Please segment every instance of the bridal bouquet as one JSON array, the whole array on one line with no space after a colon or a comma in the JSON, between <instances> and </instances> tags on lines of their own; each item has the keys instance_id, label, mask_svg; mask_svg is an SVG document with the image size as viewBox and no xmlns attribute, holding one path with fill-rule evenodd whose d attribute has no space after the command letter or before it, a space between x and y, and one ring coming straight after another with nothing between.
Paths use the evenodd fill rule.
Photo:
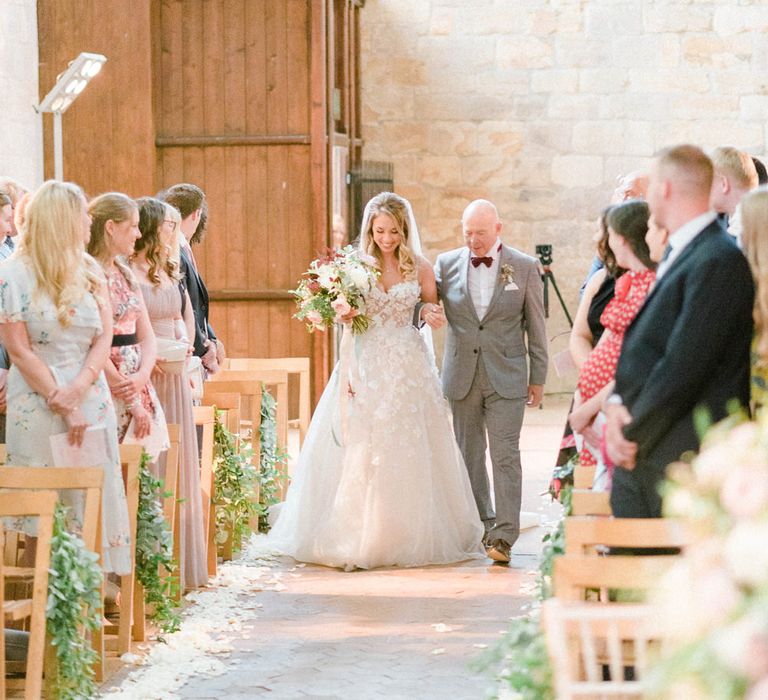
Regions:
<instances>
[{"instance_id":1,"label":"bridal bouquet","mask_svg":"<svg viewBox=\"0 0 768 700\"><path fill-rule=\"evenodd\" d=\"M683 518L693 537L691 544L663 582L659 594L660 618L666 622L669 641L655 675L658 686L671 698L719 698L757 700L768 697L768 425L766 420L736 424L737 419L730 418L709 430L700 454L689 464L675 464L670 467L671 480L666 484L665 514Z\"/></svg>"},{"instance_id":2,"label":"bridal bouquet","mask_svg":"<svg viewBox=\"0 0 768 700\"><path fill-rule=\"evenodd\" d=\"M375 266L376 260L361 253L351 245L337 251L331 251L311 263L308 270L301 278L297 289L292 291L296 299L298 310L295 317L306 322L310 331L327 329L346 318L352 317L352 330L356 335L365 332L370 324L370 319L365 313L364 294L370 291L376 283L379 273Z\"/></svg>"}]
</instances>

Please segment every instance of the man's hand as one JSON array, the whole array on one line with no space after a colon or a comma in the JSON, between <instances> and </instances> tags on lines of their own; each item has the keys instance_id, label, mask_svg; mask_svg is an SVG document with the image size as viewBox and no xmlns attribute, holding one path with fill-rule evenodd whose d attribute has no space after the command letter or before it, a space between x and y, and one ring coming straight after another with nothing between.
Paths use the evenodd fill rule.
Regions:
<instances>
[{"instance_id":1,"label":"man's hand","mask_svg":"<svg viewBox=\"0 0 768 700\"><path fill-rule=\"evenodd\" d=\"M219 367L217 359L217 346L209 340L207 341L207 348L205 353L201 358L202 363L205 368L210 374L214 374L219 371Z\"/></svg>"},{"instance_id":2,"label":"man's hand","mask_svg":"<svg viewBox=\"0 0 768 700\"><path fill-rule=\"evenodd\" d=\"M528 386L528 393L526 405L529 407L535 408L539 406L543 398L544 385L530 384Z\"/></svg>"},{"instance_id":3,"label":"man's hand","mask_svg":"<svg viewBox=\"0 0 768 700\"><path fill-rule=\"evenodd\" d=\"M609 405L604 408L606 416L606 450L609 458L615 464L629 470L634 469L638 445L626 439L622 429L632 421L632 416L624 405Z\"/></svg>"},{"instance_id":4,"label":"man's hand","mask_svg":"<svg viewBox=\"0 0 768 700\"><path fill-rule=\"evenodd\" d=\"M436 330L442 327L446 324L446 319L442 307L437 304L427 303L422 306L420 313L420 319L432 328Z\"/></svg>"}]
</instances>

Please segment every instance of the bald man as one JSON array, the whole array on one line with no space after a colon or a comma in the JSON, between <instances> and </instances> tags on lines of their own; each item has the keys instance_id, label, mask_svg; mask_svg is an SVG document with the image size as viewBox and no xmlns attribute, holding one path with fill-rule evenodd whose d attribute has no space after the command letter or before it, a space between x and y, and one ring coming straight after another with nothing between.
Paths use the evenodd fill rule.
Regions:
<instances>
[{"instance_id":1,"label":"bald man","mask_svg":"<svg viewBox=\"0 0 768 700\"><path fill-rule=\"evenodd\" d=\"M480 516L485 526L485 542L489 556L497 562L509 562L511 549L519 535L522 477L519 441L525 406L536 407L541 401L548 363L543 300L543 287L537 260L503 244L500 238L502 227L495 205L485 200L476 200L469 204L461 218L465 247L441 254L435 264L436 281L448 324L442 371L443 392L452 405L455 434L466 464ZM487 446L490 450L493 472L495 507L492 502L485 458Z\"/></svg>"}]
</instances>

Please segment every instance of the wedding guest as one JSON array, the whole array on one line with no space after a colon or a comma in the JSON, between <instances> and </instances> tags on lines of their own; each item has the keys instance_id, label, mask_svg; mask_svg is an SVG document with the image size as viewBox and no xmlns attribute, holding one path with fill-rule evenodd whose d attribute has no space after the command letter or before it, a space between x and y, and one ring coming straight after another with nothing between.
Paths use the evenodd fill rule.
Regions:
<instances>
[{"instance_id":1,"label":"wedding guest","mask_svg":"<svg viewBox=\"0 0 768 700\"><path fill-rule=\"evenodd\" d=\"M0 176L0 193L7 195L10 200L12 211L14 215L20 202L29 192L25 187L10 177ZM11 238L5 238L4 245L8 247L13 251L19 229L15 220L15 216L12 215L10 224L11 226L11 232L7 235ZM3 251L0 246L0 253Z\"/></svg>"},{"instance_id":2,"label":"wedding guest","mask_svg":"<svg viewBox=\"0 0 768 700\"><path fill-rule=\"evenodd\" d=\"M3 241L0 245L0 261L6 259L12 254L14 249L12 236L13 226L13 209L11 199L6 193L0 191L0 237ZM10 366L10 362L5 348L0 344L0 442L5 442L5 438L7 377Z\"/></svg>"},{"instance_id":3,"label":"wedding guest","mask_svg":"<svg viewBox=\"0 0 768 700\"><path fill-rule=\"evenodd\" d=\"M82 189L71 183L48 181L36 192L27 206L25 228L15 256L0 265L0 337L13 362L8 379L7 462L48 468L55 466L51 437L65 432L70 445L81 446L88 427L105 429L103 462L104 476L102 519L103 544L102 561L105 571L123 574L131 572L131 541L126 500L119 458L115 412L103 370L108 357L112 332L111 313L104 277L99 265L84 251L90 234L90 219ZM35 536L35 525L26 520L15 525L31 536ZM72 514L74 527L81 527L82 507L76 504Z\"/></svg>"},{"instance_id":4,"label":"wedding guest","mask_svg":"<svg viewBox=\"0 0 768 700\"><path fill-rule=\"evenodd\" d=\"M742 219L743 227L742 240L744 252L750 265L756 286L756 293L753 314L755 329L754 340L752 344L751 361L752 365L751 388L752 404L760 414L768 401L768 188L760 187L745 196L742 201Z\"/></svg>"},{"instance_id":5,"label":"wedding guest","mask_svg":"<svg viewBox=\"0 0 768 700\"><path fill-rule=\"evenodd\" d=\"M161 450L169 448L165 417L150 378L156 360L156 341L141 292L126 260L134 253L134 245L140 236L138 207L132 199L121 193L108 193L99 196L90 202L91 232L88 251L101 265L105 273L113 317L113 334L110 355L105 371L115 404L118 421L118 439L122 444L132 423L131 438L145 445L154 460Z\"/></svg>"},{"instance_id":6,"label":"wedding guest","mask_svg":"<svg viewBox=\"0 0 768 700\"><path fill-rule=\"evenodd\" d=\"M615 295L603 312L600 321L605 330L600 339L582 366L579 375L577 397L569 421L574 432L581 434L586 444L580 453L580 464L585 465L601 464L595 479L601 489L610 490L610 471L598 460L602 431L602 420L597 421L603 402L612 390L614 376L625 332L643 303L655 276L655 265L651 259L646 241L649 212L648 206L643 200L631 200L609 209L606 219L609 235L609 244L618 265L627 270L615 284Z\"/></svg>"},{"instance_id":7,"label":"wedding guest","mask_svg":"<svg viewBox=\"0 0 768 700\"><path fill-rule=\"evenodd\" d=\"M194 354L202 359L203 365L209 373L216 373L224 359L224 346L217 338L209 321L209 301L207 289L197 267L191 245L201 242L207 230L207 205L204 192L194 184L182 183L172 186L160 193L159 198L177 209L181 215L181 274L185 281L194 312L195 323Z\"/></svg>"},{"instance_id":8,"label":"wedding guest","mask_svg":"<svg viewBox=\"0 0 768 700\"><path fill-rule=\"evenodd\" d=\"M198 445L189 380L185 367L179 374L162 370L163 362L158 361L158 370L153 376L152 380L167 420L180 425L180 439L179 478L181 501L180 549L182 560L180 564L181 584L183 589L203 586L207 580L206 539L203 531L202 498L199 477ZM170 259L170 250L176 235L175 222L171 217L171 207L156 198L144 197L138 200L140 237L135 244L135 252L131 260L131 268L139 284L155 336L159 339L177 340L188 344L191 352L191 339L187 337L182 312L182 297L179 286L179 271ZM192 309L188 298L185 294L186 314L191 317Z\"/></svg>"},{"instance_id":9,"label":"wedding guest","mask_svg":"<svg viewBox=\"0 0 768 700\"><path fill-rule=\"evenodd\" d=\"M758 185L768 184L768 171L762 161L752 155L752 160L756 170L758 177Z\"/></svg>"},{"instance_id":10,"label":"wedding guest","mask_svg":"<svg viewBox=\"0 0 768 700\"><path fill-rule=\"evenodd\" d=\"M713 174L712 161L697 146L683 145L663 150L655 159L649 175L648 204L658 226L670 231L668 253L658 267L656 283L626 334L617 368L614 393L605 401L607 455L615 465L610 506L617 517L660 517L662 501L657 489L668 465L687 451L700 448L693 415L703 406L715 421L724 417L733 399L746 407L749 399L749 348L752 335L752 312L754 288L748 263L710 209Z\"/></svg>"},{"instance_id":11,"label":"wedding guest","mask_svg":"<svg viewBox=\"0 0 768 700\"><path fill-rule=\"evenodd\" d=\"M741 231L741 216L739 204L745 194L758 186L758 176L753 160L748 154L733 147L725 146L716 148L712 152L711 157L714 169L714 174L710 202L710 207L723 216L728 232L739 242Z\"/></svg>"}]
</instances>

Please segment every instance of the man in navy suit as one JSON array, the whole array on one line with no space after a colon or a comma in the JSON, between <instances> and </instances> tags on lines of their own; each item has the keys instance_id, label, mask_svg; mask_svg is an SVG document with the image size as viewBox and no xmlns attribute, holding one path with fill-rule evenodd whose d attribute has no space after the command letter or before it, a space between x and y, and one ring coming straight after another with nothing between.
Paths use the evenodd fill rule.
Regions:
<instances>
[{"instance_id":1,"label":"man in navy suit","mask_svg":"<svg viewBox=\"0 0 768 700\"><path fill-rule=\"evenodd\" d=\"M754 287L749 264L708 205L714 172L712 162L700 148L683 144L660 152L651 169L647 200L656 223L670 232L668 249L658 269L656 283L625 336L617 371L614 394L606 400L606 445L609 456L616 465L611 496L612 511L618 517L661 517L661 500L657 487L664 477L667 465L689 450L699 450L699 439L694 422L696 411L704 408L715 422L725 416L732 401L748 406Z\"/></svg>"},{"instance_id":2,"label":"man in navy suit","mask_svg":"<svg viewBox=\"0 0 768 700\"><path fill-rule=\"evenodd\" d=\"M207 372L212 374L217 372L224 355L223 344L217 339L209 320L209 299L206 286L197 268L191 247L191 243L198 243L203 237L207 222L207 205L203 190L193 184L181 183L170 187L159 194L158 198L177 208L181 215L180 258L181 272L193 309L195 324L194 354L200 358Z\"/></svg>"}]
</instances>

